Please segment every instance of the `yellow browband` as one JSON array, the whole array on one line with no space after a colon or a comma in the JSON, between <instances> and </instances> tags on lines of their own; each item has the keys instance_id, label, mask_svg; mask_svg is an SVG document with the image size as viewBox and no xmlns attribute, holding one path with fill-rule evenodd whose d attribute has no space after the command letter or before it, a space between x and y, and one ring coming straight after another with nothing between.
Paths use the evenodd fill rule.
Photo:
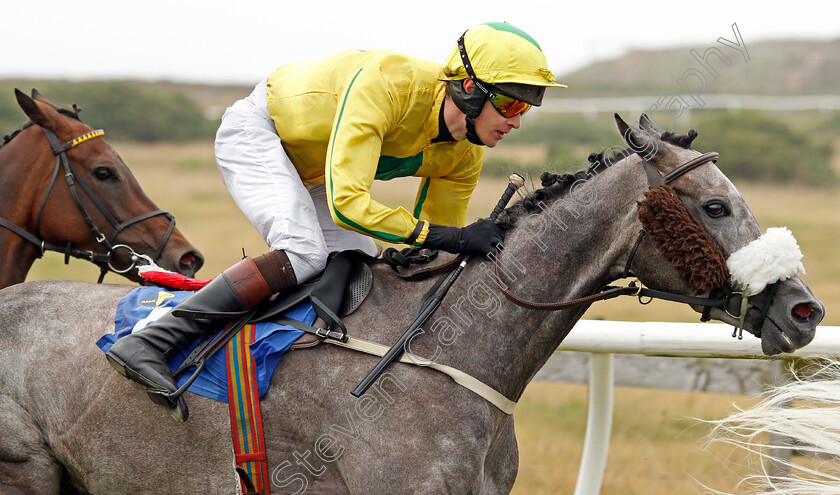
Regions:
<instances>
[{"instance_id":1,"label":"yellow browband","mask_svg":"<svg viewBox=\"0 0 840 495\"><path fill-rule=\"evenodd\" d=\"M96 137L104 136L105 132L101 129L95 130L80 136L74 139L70 144L70 148L74 147L86 141Z\"/></svg>"}]
</instances>

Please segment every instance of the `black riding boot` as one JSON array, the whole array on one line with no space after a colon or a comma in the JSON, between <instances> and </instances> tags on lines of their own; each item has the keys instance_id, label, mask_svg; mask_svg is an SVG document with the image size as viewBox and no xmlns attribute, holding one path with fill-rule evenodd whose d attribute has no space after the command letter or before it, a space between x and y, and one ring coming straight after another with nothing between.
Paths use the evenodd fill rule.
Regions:
<instances>
[{"instance_id":1,"label":"black riding boot","mask_svg":"<svg viewBox=\"0 0 840 495\"><path fill-rule=\"evenodd\" d=\"M167 362L178 351L206 333L220 330L220 320L192 319L175 317L169 312L157 319L154 323L115 342L106 355L112 366L124 376L150 389L174 392L178 387ZM255 306L275 293L295 285L297 280L284 251L274 251L254 259L246 258L226 270L207 285L174 308L178 309L210 313L243 311ZM188 415L183 400L169 412L177 419L185 421Z\"/></svg>"}]
</instances>

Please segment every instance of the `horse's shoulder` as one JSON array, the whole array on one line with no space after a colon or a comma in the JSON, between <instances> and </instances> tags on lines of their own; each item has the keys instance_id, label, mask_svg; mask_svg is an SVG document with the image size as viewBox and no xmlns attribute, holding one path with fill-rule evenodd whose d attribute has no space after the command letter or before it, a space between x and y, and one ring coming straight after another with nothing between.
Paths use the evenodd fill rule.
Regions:
<instances>
[{"instance_id":1,"label":"horse's shoulder","mask_svg":"<svg viewBox=\"0 0 840 495\"><path fill-rule=\"evenodd\" d=\"M108 314L113 314L120 299L135 287L127 285L96 284L63 280L36 280L13 285L0 290L0 330L8 333L17 330L29 332L42 327L52 327L59 320L70 315L96 315L103 317Z\"/></svg>"}]
</instances>

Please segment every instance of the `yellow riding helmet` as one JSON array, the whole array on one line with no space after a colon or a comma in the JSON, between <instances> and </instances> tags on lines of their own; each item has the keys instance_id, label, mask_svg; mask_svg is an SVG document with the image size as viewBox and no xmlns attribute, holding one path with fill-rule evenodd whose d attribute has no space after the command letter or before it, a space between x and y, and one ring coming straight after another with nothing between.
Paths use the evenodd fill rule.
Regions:
<instances>
[{"instance_id":1,"label":"yellow riding helmet","mask_svg":"<svg viewBox=\"0 0 840 495\"><path fill-rule=\"evenodd\" d=\"M469 29L464 35L464 43L469 60L476 77L482 81L491 84L500 84L509 83L548 87L567 87L566 85L555 83L555 75L548 69L546 59L539 44L525 32L505 22L489 22ZM446 80L461 80L469 77L456 43L446 60L443 69Z\"/></svg>"}]
</instances>

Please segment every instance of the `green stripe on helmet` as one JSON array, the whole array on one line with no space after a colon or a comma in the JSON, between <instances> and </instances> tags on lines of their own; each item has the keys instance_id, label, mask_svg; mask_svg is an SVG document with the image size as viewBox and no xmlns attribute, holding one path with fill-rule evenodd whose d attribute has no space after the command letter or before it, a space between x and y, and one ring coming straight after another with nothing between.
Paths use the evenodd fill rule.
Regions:
<instances>
[{"instance_id":1,"label":"green stripe on helmet","mask_svg":"<svg viewBox=\"0 0 840 495\"><path fill-rule=\"evenodd\" d=\"M501 31L509 32L518 36L530 42L542 52L540 45L529 35L520 29L513 26L505 22L488 22L482 24L488 26L494 29Z\"/></svg>"}]
</instances>

